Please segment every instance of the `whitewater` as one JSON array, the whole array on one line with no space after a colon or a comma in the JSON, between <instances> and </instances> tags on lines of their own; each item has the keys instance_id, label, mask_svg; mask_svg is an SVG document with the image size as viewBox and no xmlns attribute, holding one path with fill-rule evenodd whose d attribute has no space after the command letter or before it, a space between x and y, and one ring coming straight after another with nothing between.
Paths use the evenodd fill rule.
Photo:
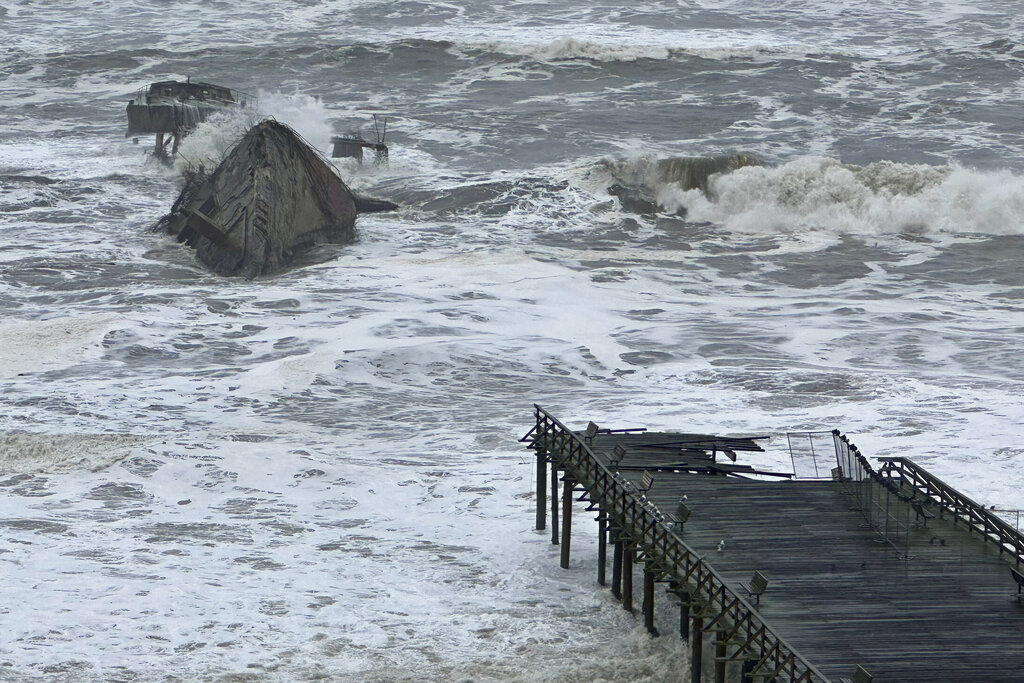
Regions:
<instances>
[{"instance_id":1,"label":"whitewater","mask_svg":"<svg viewBox=\"0 0 1024 683\"><path fill-rule=\"evenodd\" d=\"M577 514L571 567L562 571L547 533L533 531L533 455L519 444L538 402L569 424L777 436L752 464L788 468L785 431L840 428L869 456L906 455L1012 521L1024 505L1022 427L1024 300L1024 18L1016 2L776 2L756 8L730 1L532 4L284 0L160 3L0 0L0 599L0 679L88 681L674 680L687 654L674 636L654 639L596 583L595 523ZM188 77L254 93L260 113L289 124L326 154L331 136L357 130L372 138L372 113L388 117L389 165L336 163L353 189L399 203L398 212L359 216L355 245L320 247L280 275L250 280L213 276L187 248L150 229L178 195L181 163L213 163L250 119L217 121L184 140L178 168L159 164L147 154L152 141L126 139L124 106L149 82ZM692 183L692 169L740 156L744 160ZM672 607L661 600L663 632L672 634Z\"/></svg>"}]
</instances>

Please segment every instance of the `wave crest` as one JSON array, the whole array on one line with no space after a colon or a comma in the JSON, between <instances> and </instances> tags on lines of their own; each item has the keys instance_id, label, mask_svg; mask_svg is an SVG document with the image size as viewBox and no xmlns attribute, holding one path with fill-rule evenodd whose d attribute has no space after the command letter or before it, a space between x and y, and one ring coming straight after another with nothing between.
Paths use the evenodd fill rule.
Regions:
<instances>
[{"instance_id":1,"label":"wave crest","mask_svg":"<svg viewBox=\"0 0 1024 683\"><path fill-rule=\"evenodd\" d=\"M690 220L714 222L732 231L755 233L787 233L816 230L843 233L951 233L1024 234L1024 178L1009 171L984 172L957 166L936 166L879 161L863 166L847 165L829 157L803 157L777 167L749 166L711 176L705 191L670 182L657 187L656 199L666 210L685 211Z\"/></svg>"}]
</instances>

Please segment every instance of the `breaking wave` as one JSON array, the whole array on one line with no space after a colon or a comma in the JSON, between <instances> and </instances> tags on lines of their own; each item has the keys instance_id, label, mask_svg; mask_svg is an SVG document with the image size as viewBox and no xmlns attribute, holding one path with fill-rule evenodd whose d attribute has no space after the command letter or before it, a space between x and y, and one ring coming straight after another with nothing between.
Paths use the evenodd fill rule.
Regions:
<instances>
[{"instance_id":1,"label":"breaking wave","mask_svg":"<svg viewBox=\"0 0 1024 683\"><path fill-rule=\"evenodd\" d=\"M226 110L215 114L195 128L181 143L175 163L178 170L203 166L211 169L216 167L228 152L249 129L264 118L269 117L286 124L298 133L317 149L326 152L333 132L326 107L320 98L299 93L289 94L275 92L260 91L256 108Z\"/></svg>"},{"instance_id":2,"label":"breaking wave","mask_svg":"<svg viewBox=\"0 0 1024 683\"><path fill-rule=\"evenodd\" d=\"M674 157L659 159L649 156L619 160L606 160L598 166L610 175L612 184L608 189L609 193L619 198L620 203L625 210L637 213L657 213L662 210L679 211L685 210L671 196L674 192L695 190L706 194L709 190L709 182L718 174L727 173L746 166L760 165L760 160L748 153L705 157Z\"/></svg>"},{"instance_id":3,"label":"breaking wave","mask_svg":"<svg viewBox=\"0 0 1024 683\"><path fill-rule=\"evenodd\" d=\"M633 62L641 60L665 60L693 57L721 60L739 58L777 57L783 55L790 55L803 58L809 51L802 48L786 48L739 39L730 45L729 39L713 40L680 40L678 45L663 40L647 40L635 37L606 40L598 38L588 39L560 37L534 42L524 42L517 40L497 40L480 43L468 43L468 47L507 55L532 58L541 61L588 60L599 62ZM695 42L701 44L685 47L681 45L686 42Z\"/></svg>"},{"instance_id":4,"label":"breaking wave","mask_svg":"<svg viewBox=\"0 0 1024 683\"><path fill-rule=\"evenodd\" d=\"M940 233L1011 235L1024 234L1024 177L1008 171L980 171L954 165L938 166L880 161L861 166L845 164L834 158L806 156L775 167L738 162L747 156L737 154L734 168L722 167L704 176L704 184L695 181L692 168L675 160L633 162L618 170L619 178L626 171L640 178L662 211L685 213L689 220L716 223L731 231L751 233L787 233L818 230L842 233L884 234L901 233L931 234Z\"/></svg>"}]
</instances>

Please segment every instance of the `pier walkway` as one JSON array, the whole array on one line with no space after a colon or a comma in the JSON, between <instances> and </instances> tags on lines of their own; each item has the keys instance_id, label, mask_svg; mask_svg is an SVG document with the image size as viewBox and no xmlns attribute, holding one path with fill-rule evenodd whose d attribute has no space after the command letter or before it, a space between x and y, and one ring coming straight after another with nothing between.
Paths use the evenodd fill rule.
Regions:
<instances>
[{"instance_id":1,"label":"pier walkway","mask_svg":"<svg viewBox=\"0 0 1024 683\"><path fill-rule=\"evenodd\" d=\"M664 582L680 606L679 635L692 643L690 680L697 682L706 668L716 681L959 681L1021 681L1024 673L1024 602L1018 597L1024 569L1024 539L1012 526L904 458L884 459L877 472L847 439L836 431L831 439L834 452L816 456L827 479L791 480L732 462L738 451L759 451L758 439L600 429L592 423L586 431L572 432L537 405L535 426L526 437L538 454L537 529L546 528L548 467L551 473L552 541L561 544L562 566L568 566L572 508L585 501L598 515L598 583L607 584L608 549L612 554L611 589L627 609L633 610L633 565L643 566L643 621L654 633L654 585Z\"/></svg>"}]
</instances>

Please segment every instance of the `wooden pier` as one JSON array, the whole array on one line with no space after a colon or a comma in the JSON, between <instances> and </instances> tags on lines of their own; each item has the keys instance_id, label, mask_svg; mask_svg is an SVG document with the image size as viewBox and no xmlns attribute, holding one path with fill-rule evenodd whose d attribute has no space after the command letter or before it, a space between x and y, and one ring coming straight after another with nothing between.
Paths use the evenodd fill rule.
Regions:
<instances>
[{"instance_id":1,"label":"wooden pier","mask_svg":"<svg viewBox=\"0 0 1024 683\"><path fill-rule=\"evenodd\" d=\"M596 512L598 525L598 584L608 584L608 554L611 558L611 590L627 610L634 610L633 566L639 563L643 577L641 613L648 630L657 635L654 606L656 583L667 584L669 598L679 605L679 636L691 642L690 682L712 674L715 681L865 682L1018 681L1024 679L1024 537L1011 525L905 458L883 459L876 470L841 433L826 434L832 449L815 457L824 478L796 480L736 463L737 452L762 450L756 438L603 429L592 423L583 431L571 431L541 407L535 406L535 426L524 439L537 453L537 529L546 528L549 492L552 541L560 545L561 566L569 567L573 506Z\"/></svg>"}]
</instances>

